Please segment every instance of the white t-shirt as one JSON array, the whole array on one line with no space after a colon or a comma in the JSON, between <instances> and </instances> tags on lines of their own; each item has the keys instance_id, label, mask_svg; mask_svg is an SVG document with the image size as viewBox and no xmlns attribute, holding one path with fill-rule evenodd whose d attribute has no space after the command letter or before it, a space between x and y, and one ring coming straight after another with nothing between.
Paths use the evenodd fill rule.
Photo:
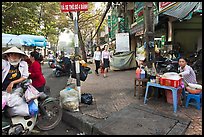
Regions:
<instances>
[{"instance_id":1,"label":"white t-shirt","mask_svg":"<svg viewBox=\"0 0 204 137\"><path fill-rule=\"evenodd\" d=\"M101 52L99 51L95 51L94 54L93 59L96 60L100 61L101 59Z\"/></svg>"}]
</instances>

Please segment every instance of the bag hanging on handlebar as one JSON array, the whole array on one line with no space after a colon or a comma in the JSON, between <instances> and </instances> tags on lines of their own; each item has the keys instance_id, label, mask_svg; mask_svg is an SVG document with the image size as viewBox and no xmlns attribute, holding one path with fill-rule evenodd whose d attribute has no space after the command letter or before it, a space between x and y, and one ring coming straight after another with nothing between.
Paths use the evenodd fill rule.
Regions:
<instances>
[{"instance_id":1,"label":"bag hanging on handlebar","mask_svg":"<svg viewBox=\"0 0 204 137\"><path fill-rule=\"evenodd\" d=\"M31 85L30 84L25 92L25 96L26 102L29 102L30 100L38 98L42 93L37 90L36 88Z\"/></svg>"},{"instance_id":2,"label":"bag hanging on handlebar","mask_svg":"<svg viewBox=\"0 0 204 137\"><path fill-rule=\"evenodd\" d=\"M38 107L34 101L35 100L32 100L28 103L29 113L31 116L35 116L38 112Z\"/></svg>"}]
</instances>

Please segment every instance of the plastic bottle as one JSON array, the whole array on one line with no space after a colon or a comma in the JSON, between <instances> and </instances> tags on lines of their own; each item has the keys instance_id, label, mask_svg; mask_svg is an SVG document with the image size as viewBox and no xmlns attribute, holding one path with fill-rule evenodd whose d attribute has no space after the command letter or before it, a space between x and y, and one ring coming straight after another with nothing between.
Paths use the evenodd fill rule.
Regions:
<instances>
[{"instance_id":1,"label":"plastic bottle","mask_svg":"<svg viewBox=\"0 0 204 137\"><path fill-rule=\"evenodd\" d=\"M141 71L139 67L137 67L136 72L136 78L139 79L140 79L140 75Z\"/></svg>"},{"instance_id":2,"label":"plastic bottle","mask_svg":"<svg viewBox=\"0 0 204 137\"><path fill-rule=\"evenodd\" d=\"M152 69L150 78L150 82L155 83L156 83L156 77L157 73L154 62L152 65Z\"/></svg>"},{"instance_id":3,"label":"plastic bottle","mask_svg":"<svg viewBox=\"0 0 204 137\"><path fill-rule=\"evenodd\" d=\"M143 79L145 78L145 71L146 70L142 69L141 70L140 78Z\"/></svg>"}]
</instances>

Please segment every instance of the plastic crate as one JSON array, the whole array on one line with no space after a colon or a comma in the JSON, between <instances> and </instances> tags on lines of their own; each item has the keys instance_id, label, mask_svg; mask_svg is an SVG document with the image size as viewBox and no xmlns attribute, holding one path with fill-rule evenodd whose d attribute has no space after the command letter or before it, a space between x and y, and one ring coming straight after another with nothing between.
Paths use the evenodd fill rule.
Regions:
<instances>
[{"instance_id":1,"label":"plastic crate","mask_svg":"<svg viewBox=\"0 0 204 137\"><path fill-rule=\"evenodd\" d=\"M162 78L161 76L160 81L160 85L167 86L171 86L176 88L180 86L182 81L182 79L177 80L173 80L165 78Z\"/></svg>"}]
</instances>

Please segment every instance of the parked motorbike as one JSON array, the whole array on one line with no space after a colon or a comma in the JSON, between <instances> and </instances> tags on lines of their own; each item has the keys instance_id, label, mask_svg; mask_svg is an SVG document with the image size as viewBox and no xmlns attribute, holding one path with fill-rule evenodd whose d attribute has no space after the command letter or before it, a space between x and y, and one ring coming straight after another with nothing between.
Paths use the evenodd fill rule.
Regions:
<instances>
[{"instance_id":1,"label":"parked motorbike","mask_svg":"<svg viewBox=\"0 0 204 137\"><path fill-rule=\"evenodd\" d=\"M51 68L55 68L56 64L56 63L55 59L49 59L48 62L49 67Z\"/></svg>"},{"instance_id":2,"label":"parked motorbike","mask_svg":"<svg viewBox=\"0 0 204 137\"><path fill-rule=\"evenodd\" d=\"M61 121L62 115L62 110L57 100L54 98L47 96L44 94L42 94L38 99L34 99L34 101L38 107L38 111L37 115L33 116L9 116L7 109L8 109L8 106L5 107L2 111L2 135L26 135L30 133L34 127L35 126L36 126L41 130L50 130L57 126L60 121ZM27 81L21 84L24 94L26 90L31 83Z\"/></svg>"},{"instance_id":3,"label":"parked motorbike","mask_svg":"<svg viewBox=\"0 0 204 137\"><path fill-rule=\"evenodd\" d=\"M66 76L68 76L69 77L71 73L71 63L68 65L66 67L61 59L59 62L58 60L59 64L57 64L53 70L53 73L55 77Z\"/></svg>"},{"instance_id":4,"label":"parked motorbike","mask_svg":"<svg viewBox=\"0 0 204 137\"><path fill-rule=\"evenodd\" d=\"M188 59L188 63L193 69L197 77L198 76L202 76L202 49L199 50L192 54L190 56Z\"/></svg>"},{"instance_id":5,"label":"parked motorbike","mask_svg":"<svg viewBox=\"0 0 204 137\"><path fill-rule=\"evenodd\" d=\"M158 59L155 63L157 72L159 73L174 72L178 72L178 66L179 68L178 61L179 57L180 59L180 54L177 52L173 50L170 51L166 54L169 54L164 56L166 57L160 56Z\"/></svg>"}]
</instances>

